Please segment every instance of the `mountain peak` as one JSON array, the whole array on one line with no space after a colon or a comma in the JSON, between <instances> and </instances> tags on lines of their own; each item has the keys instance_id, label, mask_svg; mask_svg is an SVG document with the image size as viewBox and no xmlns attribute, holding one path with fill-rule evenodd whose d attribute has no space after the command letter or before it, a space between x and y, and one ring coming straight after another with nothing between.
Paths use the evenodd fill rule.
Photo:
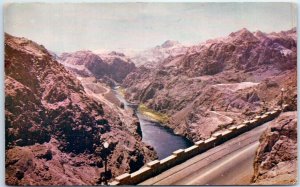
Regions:
<instances>
[{"instance_id":1,"label":"mountain peak","mask_svg":"<svg viewBox=\"0 0 300 187\"><path fill-rule=\"evenodd\" d=\"M268 37L267 36L266 33L263 32L259 30L258 29L255 33L254 31L254 36L260 39L264 39Z\"/></svg>"},{"instance_id":2,"label":"mountain peak","mask_svg":"<svg viewBox=\"0 0 300 187\"><path fill-rule=\"evenodd\" d=\"M172 40L168 40L164 42L161 46L161 47L165 48L169 48L179 44L181 44L177 41Z\"/></svg>"},{"instance_id":3,"label":"mountain peak","mask_svg":"<svg viewBox=\"0 0 300 187\"><path fill-rule=\"evenodd\" d=\"M242 29L232 33L229 35L230 37L235 38L235 40L251 41L257 41L257 39L252 32L251 32L247 29L246 28L242 28Z\"/></svg>"},{"instance_id":4,"label":"mountain peak","mask_svg":"<svg viewBox=\"0 0 300 187\"><path fill-rule=\"evenodd\" d=\"M248 29L244 28L241 29L235 32L233 32L228 36L233 37L234 37L246 35L252 35L252 34Z\"/></svg>"}]
</instances>

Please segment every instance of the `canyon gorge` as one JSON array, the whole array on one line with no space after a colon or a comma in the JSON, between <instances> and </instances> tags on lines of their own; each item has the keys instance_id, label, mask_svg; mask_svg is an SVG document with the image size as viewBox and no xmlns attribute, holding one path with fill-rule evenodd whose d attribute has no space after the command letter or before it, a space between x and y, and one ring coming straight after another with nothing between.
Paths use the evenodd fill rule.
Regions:
<instances>
[{"instance_id":1,"label":"canyon gorge","mask_svg":"<svg viewBox=\"0 0 300 187\"><path fill-rule=\"evenodd\" d=\"M95 185L104 168L102 159L103 149L102 145L105 141L109 143L109 154L108 165L111 170L112 178L127 172L131 173L138 170L148 162L166 156L176 149L185 148L200 140L205 140L218 131L251 119L255 116L280 106L284 103L288 105L288 111L281 114L267 129L261 136L260 144L254 159L254 174L251 182L255 184L276 184L295 183L297 167L297 39L296 27L286 31L267 33L259 31L252 32L244 28L222 38L211 39L196 45L187 46L175 41L169 40L150 49L130 54L113 51L102 53L86 50L56 54L28 39L5 34L5 84L6 184L11 185ZM168 145L157 145L157 142L174 142L174 146L167 150ZM159 132L168 138L163 139L155 136ZM158 125L155 129L148 128L154 124ZM147 134L151 130L155 132Z\"/></svg>"}]
</instances>

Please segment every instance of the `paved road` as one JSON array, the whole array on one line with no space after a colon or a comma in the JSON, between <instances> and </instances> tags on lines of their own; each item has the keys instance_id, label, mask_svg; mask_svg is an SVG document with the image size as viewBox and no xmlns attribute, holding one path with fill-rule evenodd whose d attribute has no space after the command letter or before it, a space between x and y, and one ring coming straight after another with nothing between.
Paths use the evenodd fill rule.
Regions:
<instances>
[{"instance_id":1,"label":"paved road","mask_svg":"<svg viewBox=\"0 0 300 187\"><path fill-rule=\"evenodd\" d=\"M267 127L268 123L265 124L224 143L197 156L164 172L157 176L144 181L141 185L242 185L249 184L253 173L253 161L256 150L259 144L258 140L263 132Z\"/></svg>"}]
</instances>

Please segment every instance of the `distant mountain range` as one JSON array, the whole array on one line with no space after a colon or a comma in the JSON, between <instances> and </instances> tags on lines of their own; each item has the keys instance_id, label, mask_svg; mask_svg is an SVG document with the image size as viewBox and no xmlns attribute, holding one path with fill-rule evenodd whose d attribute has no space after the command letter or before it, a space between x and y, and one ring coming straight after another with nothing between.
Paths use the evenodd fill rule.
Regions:
<instances>
[{"instance_id":1,"label":"distant mountain range","mask_svg":"<svg viewBox=\"0 0 300 187\"><path fill-rule=\"evenodd\" d=\"M177 41L166 40L163 44L147 50L142 51L132 56L131 55L131 60L138 66L144 65L145 66L154 66L161 62L165 59L170 56L175 56L183 54L187 52L188 47L186 47L181 44Z\"/></svg>"}]
</instances>

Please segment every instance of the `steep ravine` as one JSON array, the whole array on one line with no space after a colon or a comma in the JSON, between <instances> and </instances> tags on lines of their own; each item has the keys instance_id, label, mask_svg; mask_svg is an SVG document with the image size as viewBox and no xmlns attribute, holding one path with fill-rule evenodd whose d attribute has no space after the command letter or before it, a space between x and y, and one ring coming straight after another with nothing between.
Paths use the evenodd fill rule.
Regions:
<instances>
[{"instance_id":1,"label":"steep ravine","mask_svg":"<svg viewBox=\"0 0 300 187\"><path fill-rule=\"evenodd\" d=\"M169 156L175 151L179 149L183 149L188 147L192 145L192 142L181 136L177 135L175 135L171 129L165 127L165 125L158 121L150 117L145 115L138 109L137 105L132 104L127 102L117 89L120 87L115 87L114 92L119 100L124 104L124 108L128 110L128 109L134 111L134 114L138 119L141 131L142 139L143 142L153 147L156 152L158 156L158 159L162 159L168 156Z\"/></svg>"},{"instance_id":2,"label":"steep ravine","mask_svg":"<svg viewBox=\"0 0 300 187\"><path fill-rule=\"evenodd\" d=\"M127 128L132 129L130 124L135 123L131 118L136 118L136 124L139 123L141 127L140 129L136 129L137 133L139 130L142 137L142 141L147 144L153 147L156 152L157 152L160 159L170 155L174 151L180 148L185 148L192 143L183 137L173 134L172 130L163 124L143 115L135 106L125 100L119 90L115 85L122 81L125 76L136 69L132 62L136 59L131 59L123 54L122 53L112 52L105 54L96 54L90 51L78 51L74 53L64 53L58 58L59 62L65 66L67 70L79 79L84 87L86 92L92 97L99 101L103 102L118 113L121 114L120 119L126 124ZM178 51L181 45L176 45L176 50L174 46L176 44L170 41L165 43L160 47L155 50L167 50L164 52L171 50ZM165 55L159 53L160 59ZM148 56L154 55L157 53L149 53ZM132 115L133 111L135 114Z\"/></svg>"},{"instance_id":3,"label":"steep ravine","mask_svg":"<svg viewBox=\"0 0 300 187\"><path fill-rule=\"evenodd\" d=\"M141 141L141 137L135 132L136 125L124 122L120 113L101 101L97 101L88 95L79 81L54 59L44 47L30 40L5 34L5 120L6 148L5 152L6 184L11 185L95 185L101 173L104 169L101 157L103 153L103 141L109 141L109 149L108 166L114 177L127 172L132 172L140 168L147 162L156 158L155 152Z\"/></svg>"}]
</instances>

